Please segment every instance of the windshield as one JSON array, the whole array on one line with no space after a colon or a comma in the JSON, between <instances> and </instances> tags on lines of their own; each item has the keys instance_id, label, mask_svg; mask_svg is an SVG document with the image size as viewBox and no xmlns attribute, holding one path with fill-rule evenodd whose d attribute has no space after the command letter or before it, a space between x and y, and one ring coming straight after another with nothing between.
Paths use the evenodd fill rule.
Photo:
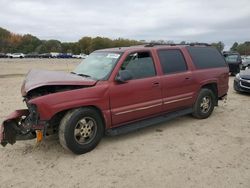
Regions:
<instances>
[{"instance_id":1,"label":"windshield","mask_svg":"<svg viewBox=\"0 0 250 188\"><path fill-rule=\"evenodd\" d=\"M109 76L114 67L119 59L119 58L121 55L121 53L109 52L93 52L77 66L73 72L73 73L77 74L81 76L91 77L92 79L99 80L104 80L108 79Z\"/></svg>"},{"instance_id":2,"label":"windshield","mask_svg":"<svg viewBox=\"0 0 250 188\"><path fill-rule=\"evenodd\" d=\"M240 56L236 55L229 55L225 57L227 63L228 62L238 62L238 57Z\"/></svg>"}]
</instances>

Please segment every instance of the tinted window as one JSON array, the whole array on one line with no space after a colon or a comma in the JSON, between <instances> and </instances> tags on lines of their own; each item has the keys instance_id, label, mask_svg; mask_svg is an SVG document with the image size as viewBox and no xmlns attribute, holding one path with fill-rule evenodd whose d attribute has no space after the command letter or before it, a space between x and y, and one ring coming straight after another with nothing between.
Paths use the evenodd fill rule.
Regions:
<instances>
[{"instance_id":1,"label":"tinted window","mask_svg":"<svg viewBox=\"0 0 250 188\"><path fill-rule=\"evenodd\" d=\"M168 74L173 73L186 71L187 70L187 66L183 56L180 50L159 50L158 53L159 59L160 57L160 62L162 66L164 74Z\"/></svg>"},{"instance_id":2,"label":"tinted window","mask_svg":"<svg viewBox=\"0 0 250 188\"><path fill-rule=\"evenodd\" d=\"M225 59L227 63L233 63L240 62L242 60L240 55L238 54L224 54Z\"/></svg>"},{"instance_id":3,"label":"tinted window","mask_svg":"<svg viewBox=\"0 0 250 188\"><path fill-rule=\"evenodd\" d=\"M230 62L228 63L234 62L238 62L239 60L239 56L237 55L227 55L229 56L225 56L225 58L226 62Z\"/></svg>"},{"instance_id":4,"label":"tinted window","mask_svg":"<svg viewBox=\"0 0 250 188\"><path fill-rule=\"evenodd\" d=\"M154 64L149 52L136 52L138 53L133 53L129 55L128 56L124 62L121 67L121 70L128 70L132 75L133 79L137 79L142 78L155 76L156 74Z\"/></svg>"},{"instance_id":5,"label":"tinted window","mask_svg":"<svg viewBox=\"0 0 250 188\"><path fill-rule=\"evenodd\" d=\"M225 60L218 50L212 47L193 47L189 46L187 48L196 67L197 68L203 69L204 68L211 68L222 67L226 66Z\"/></svg>"}]
</instances>

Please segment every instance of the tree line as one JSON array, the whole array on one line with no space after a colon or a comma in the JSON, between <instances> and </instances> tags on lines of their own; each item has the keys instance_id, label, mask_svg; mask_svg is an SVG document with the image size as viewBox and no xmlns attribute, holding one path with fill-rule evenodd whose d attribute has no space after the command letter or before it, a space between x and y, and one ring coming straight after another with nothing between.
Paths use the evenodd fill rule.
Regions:
<instances>
[{"instance_id":1,"label":"tree line","mask_svg":"<svg viewBox=\"0 0 250 188\"><path fill-rule=\"evenodd\" d=\"M76 42L61 42L57 40L41 40L37 37L30 34L21 35L13 33L5 29L0 27L0 53L12 53L16 52L29 53L35 52L40 53L47 53L52 52L69 53L78 54L83 53L88 54L96 50L106 48L119 47L123 47L142 44L146 41L141 41L125 39L121 38L115 39L111 39L104 37L94 37L96 38L88 37L83 37ZM243 55L250 55L250 42L245 42L240 44L235 42L231 48L232 51L236 51ZM216 47L219 51L223 51L224 47L225 46L223 42L219 41L220 42L211 43L212 46ZM152 41L150 42L165 43L170 44L174 42L172 41L157 40L159 41ZM182 40L181 44L186 44L186 42Z\"/></svg>"},{"instance_id":2,"label":"tree line","mask_svg":"<svg viewBox=\"0 0 250 188\"><path fill-rule=\"evenodd\" d=\"M250 55L250 41L246 41L246 42L240 44L236 42L233 44L230 50L232 51L236 51L240 53L242 55Z\"/></svg>"},{"instance_id":3,"label":"tree line","mask_svg":"<svg viewBox=\"0 0 250 188\"><path fill-rule=\"evenodd\" d=\"M42 40L30 34L21 35L13 33L7 30L0 27L0 53L12 53L16 52L29 53L35 52L40 53L47 53L52 52L69 53L78 54L83 53L88 54L95 50L106 48L119 47L123 47L141 44L141 42L139 41L120 38L114 40L104 37L94 37L96 38L88 37L82 37L79 41L75 42L61 42L57 40Z\"/></svg>"}]
</instances>

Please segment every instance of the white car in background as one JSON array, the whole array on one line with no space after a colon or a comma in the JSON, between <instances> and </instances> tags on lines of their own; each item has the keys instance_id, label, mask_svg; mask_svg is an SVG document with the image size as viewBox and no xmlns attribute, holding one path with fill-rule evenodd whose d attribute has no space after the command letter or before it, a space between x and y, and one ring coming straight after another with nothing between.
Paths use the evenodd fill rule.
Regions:
<instances>
[{"instance_id":1,"label":"white car in background","mask_svg":"<svg viewBox=\"0 0 250 188\"><path fill-rule=\"evenodd\" d=\"M10 53L6 54L8 56L6 57L13 58L23 58L26 56L22 53Z\"/></svg>"},{"instance_id":2,"label":"white car in background","mask_svg":"<svg viewBox=\"0 0 250 188\"><path fill-rule=\"evenodd\" d=\"M52 58L57 58L57 56L61 53L55 52L50 52Z\"/></svg>"},{"instance_id":3,"label":"white car in background","mask_svg":"<svg viewBox=\"0 0 250 188\"><path fill-rule=\"evenodd\" d=\"M78 55L74 55L72 56L73 58L84 59L89 56L87 55L82 53Z\"/></svg>"}]
</instances>

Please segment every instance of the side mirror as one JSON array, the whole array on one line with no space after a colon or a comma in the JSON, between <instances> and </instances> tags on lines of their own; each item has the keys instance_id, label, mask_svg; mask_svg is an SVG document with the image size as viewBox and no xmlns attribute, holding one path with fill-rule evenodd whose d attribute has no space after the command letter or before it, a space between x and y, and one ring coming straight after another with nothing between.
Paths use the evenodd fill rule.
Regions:
<instances>
[{"instance_id":1,"label":"side mirror","mask_svg":"<svg viewBox=\"0 0 250 188\"><path fill-rule=\"evenodd\" d=\"M117 75L115 80L118 82L122 83L126 83L127 81L132 79L133 78L131 73L129 72L131 71L125 70L120 70L118 75Z\"/></svg>"}]
</instances>

